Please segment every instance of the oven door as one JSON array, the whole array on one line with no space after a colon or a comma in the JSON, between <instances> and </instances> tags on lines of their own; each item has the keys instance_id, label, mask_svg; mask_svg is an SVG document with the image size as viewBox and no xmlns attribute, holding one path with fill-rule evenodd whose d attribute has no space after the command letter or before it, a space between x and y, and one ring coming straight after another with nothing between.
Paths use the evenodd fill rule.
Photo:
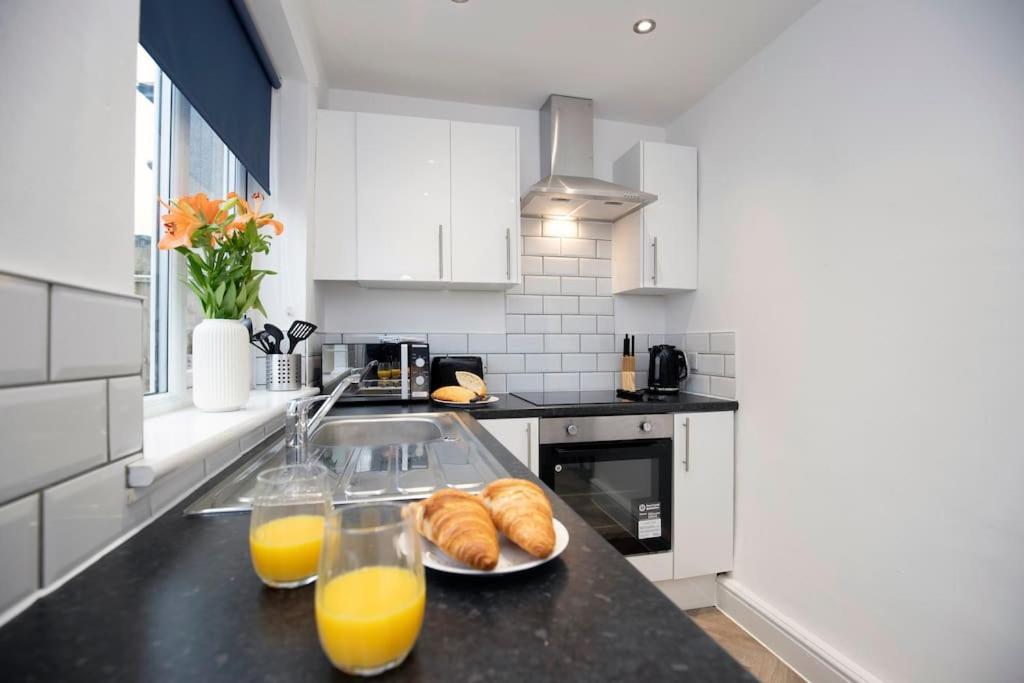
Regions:
<instances>
[{"instance_id":1,"label":"oven door","mask_svg":"<svg viewBox=\"0 0 1024 683\"><path fill-rule=\"evenodd\" d=\"M545 444L540 447L539 472L542 480L600 534L625 556L671 550L672 491L672 439L664 439Z\"/></svg>"}]
</instances>

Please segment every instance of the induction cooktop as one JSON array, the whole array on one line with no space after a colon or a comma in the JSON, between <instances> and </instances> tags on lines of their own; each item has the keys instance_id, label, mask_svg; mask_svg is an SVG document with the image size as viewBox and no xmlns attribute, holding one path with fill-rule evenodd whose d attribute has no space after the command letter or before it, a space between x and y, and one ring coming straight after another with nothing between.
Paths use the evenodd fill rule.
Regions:
<instances>
[{"instance_id":1,"label":"induction cooktop","mask_svg":"<svg viewBox=\"0 0 1024 683\"><path fill-rule=\"evenodd\" d=\"M606 391L565 391L543 392L512 392L513 395L534 405L539 406L582 405L626 403L638 402L637 400L618 397L615 391L608 390ZM670 395L664 395L645 393L639 402L653 402L669 400Z\"/></svg>"}]
</instances>

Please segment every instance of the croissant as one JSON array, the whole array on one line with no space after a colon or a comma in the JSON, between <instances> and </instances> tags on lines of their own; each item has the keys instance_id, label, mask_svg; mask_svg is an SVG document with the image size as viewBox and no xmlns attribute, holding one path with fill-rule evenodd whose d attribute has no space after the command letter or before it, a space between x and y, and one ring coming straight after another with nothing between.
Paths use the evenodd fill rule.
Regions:
<instances>
[{"instance_id":1,"label":"croissant","mask_svg":"<svg viewBox=\"0 0 1024 683\"><path fill-rule=\"evenodd\" d=\"M542 558L549 556L554 549L555 537L551 505L544 493L537 485L525 480L512 478L494 480L483 491L481 496L496 526L514 543L535 557Z\"/></svg>"},{"instance_id":2,"label":"croissant","mask_svg":"<svg viewBox=\"0 0 1024 683\"><path fill-rule=\"evenodd\" d=\"M499 544L496 529L490 515L478 497L452 488L445 488L437 491L425 500L407 505L408 514L413 514L417 531L451 557L476 569L491 570L497 565L499 554Z\"/></svg>"}]
</instances>

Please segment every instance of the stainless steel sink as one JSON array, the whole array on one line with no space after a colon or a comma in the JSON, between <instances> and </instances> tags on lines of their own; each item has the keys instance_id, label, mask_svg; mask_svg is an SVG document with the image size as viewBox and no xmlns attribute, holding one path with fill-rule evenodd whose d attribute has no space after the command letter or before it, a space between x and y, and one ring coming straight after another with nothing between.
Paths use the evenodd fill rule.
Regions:
<instances>
[{"instance_id":1,"label":"stainless steel sink","mask_svg":"<svg viewBox=\"0 0 1024 683\"><path fill-rule=\"evenodd\" d=\"M421 415L392 415L326 418L311 436L311 458L320 462L327 468L335 504L369 501L422 499L441 487L453 487L472 492L479 491L490 481L508 475L455 413L433 413ZM190 506L185 514L198 515L250 510L257 475L260 471L285 464L283 443L279 442L257 454L248 463Z\"/></svg>"}]
</instances>

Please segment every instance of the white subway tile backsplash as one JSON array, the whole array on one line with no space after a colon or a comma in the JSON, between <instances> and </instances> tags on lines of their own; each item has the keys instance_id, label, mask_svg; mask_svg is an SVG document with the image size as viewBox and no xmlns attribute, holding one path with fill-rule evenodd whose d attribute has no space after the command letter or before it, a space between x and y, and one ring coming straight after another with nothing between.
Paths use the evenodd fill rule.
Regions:
<instances>
[{"instance_id":1,"label":"white subway tile backsplash","mask_svg":"<svg viewBox=\"0 0 1024 683\"><path fill-rule=\"evenodd\" d=\"M579 263L580 275L584 276L611 278L611 261L604 259L597 259L581 258Z\"/></svg>"},{"instance_id":2,"label":"white subway tile backsplash","mask_svg":"<svg viewBox=\"0 0 1024 683\"><path fill-rule=\"evenodd\" d=\"M525 324L527 332L536 333L558 333L562 332L561 321L561 316L553 314L547 315L534 315L526 316Z\"/></svg>"},{"instance_id":3,"label":"white subway tile backsplash","mask_svg":"<svg viewBox=\"0 0 1024 683\"><path fill-rule=\"evenodd\" d=\"M536 372L541 373L562 371L562 356L558 354L527 354L525 358L525 368L527 372Z\"/></svg>"},{"instance_id":4,"label":"white subway tile backsplash","mask_svg":"<svg viewBox=\"0 0 1024 683\"><path fill-rule=\"evenodd\" d=\"M720 333L710 333L710 350L712 353L731 354L735 354L735 334L732 332L724 332Z\"/></svg>"},{"instance_id":5,"label":"white subway tile backsplash","mask_svg":"<svg viewBox=\"0 0 1024 683\"><path fill-rule=\"evenodd\" d=\"M553 237L534 237L528 236L523 238L524 242L523 254L535 256L557 256L561 255L561 239Z\"/></svg>"},{"instance_id":6,"label":"white subway tile backsplash","mask_svg":"<svg viewBox=\"0 0 1024 683\"><path fill-rule=\"evenodd\" d=\"M596 354L590 353L572 353L562 355L562 369L567 372L574 371L593 371L597 370L597 359Z\"/></svg>"},{"instance_id":7,"label":"white subway tile backsplash","mask_svg":"<svg viewBox=\"0 0 1024 683\"><path fill-rule=\"evenodd\" d=\"M142 370L142 301L137 299L103 294L53 284L50 295L50 356L49 375L51 381L59 381L136 374ZM83 329L102 334L94 343L82 343Z\"/></svg>"},{"instance_id":8,"label":"white subway tile backsplash","mask_svg":"<svg viewBox=\"0 0 1024 683\"><path fill-rule=\"evenodd\" d=\"M506 315L506 333L511 334L523 333L525 330L525 316L521 314L517 314L513 315Z\"/></svg>"},{"instance_id":9,"label":"white subway tile backsplash","mask_svg":"<svg viewBox=\"0 0 1024 683\"><path fill-rule=\"evenodd\" d=\"M524 236L537 236L541 235L541 220L536 218L521 218L521 234Z\"/></svg>"},{"instance_id":10,"label":"white subway tile backsplash","mask_svg":"<svg viewBox=\"0 0 1024 683\"><path fill-rule=\"evenodd\" d=\"M686 333L684 347L686 351L702 353L706 353L710 351L709 333Z\"/></svg>"},{"instance_id":11,"label":"white subway tile backsplash","mask_svg":"<svg viewBox=\"0 0 1024 683\"><path fill-rule=\"evenodd\" d=\"M468 352L472 354L479 354L502 353L506 351L506 334L468 334Z\"/></svg>"},{"instance_id":12,"label":"white subway tile backsplash","mask_svg":"<svg viewBox=\"0 0 1024 683\"><path fill-rule=\"evenodd\" d=\"M612 352L615 350L614 339L614 335L609 335L585 334L580 336L580 345L581 351L588 352Z\"/></svg>"},{"instance_id":13,"label":"white subway tile backsplash","mask_svg":"<svg viewBox=\"0 0 1024 683\"><path fill-rule=\"evenodd\" d=\"M735 399L735 379L724 377L710 377L710 393L715 396L723 398Z\"/></svg>"},{"instance_id":14,"label":"white subway tile backsplash","mask_svg":"<svg viewBox=\"0 0 1024 683\"><path fill-rule=\"evenodd\" d=\"M561 256L571 256L592 258L596 256L596 245L594 240L590 239L585 239L563 238L561 241Z\"/></svg>"},{"instance_id":15,"label":"white subway tile backsplash","mask_svg":"<svg viewBox=\"0 0 1024 683\"><path fill-rule=\"evenodd\" d=\"M609 297L580 297L579 306L579 313L584 314L613 315L613 298Z\"/></svg>"},{"instance_id":16,"label":"white subway tile backsplash","mask_svg":"<svg viewBox=\"0 0 1024 683\"><path fill-rule=\"evenodd\" d=\"M597 369L600 371L611 371L616 372L621 370L622 364L622 353L599 353L597 356ZM641 370L638 367L638 372Z\"/></svg>"},{"instance_id":17,"label":"white subway tile backsplash","mask_svg":"<svg viewBox=\"0 0 1024 683\"><path fill-rule=\"evenodd\" d=\"M687 352L686 355L688 367L691 373L699 373L698 354L691 352Z\"/></svg>"},{"instance_id":18,"label":"white subway tile backsplash","mask_svg":"<svg viewBox=\"0 0 1024 683\"><path fill-rule=\"evenodd\" d=\"M725 357L724 364L725 376L730 377L735 377L735 355L729 355Z\"/></svg>"},{"instance_id":19,"label":"white subway tile backsplash","mask_svg":"<svg viewBox=\"0 0 1024 683\"><path fill-rule=\"evenodd\" d=\"M522 276L519 281L514 285L505 290L505 294L524 294L525 292Z\"/></svg>"},{"instance_id":20,"label":"white subway tile backsplash","mask_svg":"<svg viewBox=\"0 0 1024 683\"><path fill-rule=\"evenodd\" d=\"M549 334L544 336L544 351L552 353L574 353L579 352L579 335L573 334Z\"/></svg>"},{"instance_id":21,"label":"white subway tile backsplash","mask_svg":"<svg viewBox=\"0 0 1024 683\"><path fill-rule=\"evenodd\" d=\"M567 295L584 295L593 296L596 292L596 283L593 277L561 277L561 293Z\"/></svg>"},{"instance_id":22,"label":"white subway tile backsplash","mask_svg":"<svg viewBox=\"0 0 1024 683\"><path fill-rule=\"evenodd\" d=\"M506 381L507 375L503 374L487 374L485 378L489 394L490 393L507 393L507 383Z\"/></svg>"},{"instance_id":23,"label":"white subway tile backsplash","mask_svg":"<svg viewBox=\"0 0 1024 683\"><path fill-rule=\"evenodd\" d=\"M17 336L17 345L0 354L0 386L44 382L47 378L48 284L11 276L0 273L0 315L4 328ZM0 586L0 600L4 590Z\"/></svg>"},{"instance_id":24,"label":"white subway tile backsplash","mask_svg":"<svg viewBox=\"0 0 1024 683\"><path fill-rule=\"evenodd\" d=\"M468 336L464 334L432 333L428 335L428 342L431 355L458 354L463 354L468 352Z\"/></svg>"},{"instance_id":25,"label":"white subway tile backsplash","mask_svg":"<svg viewBox=\"0 0 1024 683\"><path fill-rule=\"evenodd\" d=\"M664 343L675 346L677 349L684 350L685 336L682 334L674 334L670 333L665 335L665 339Z\"/></svg>"},{"instance_id":26,"label":"white subway tile backsplash","mask_svg":"<svg viewBox=\"0 0 1024 683\"><path fill-rule=\"evenodd\" d=\"M0 612L31 593L38 587L39 567L39 495L33 495L0 507Z\"/></svg>"},{"instance_id":27,"label":"white subway tile backsplash","mask_svg":"<svg viewBox=\"0 0 1024 683\"><path fill-rule=\"evenodd\" d=\"M579 301L578 297L570 296L543 296L543 312L547 314L575 314L579 312Z\"/></svg>"},{"instance_id":28,"label":"white subway tile backsplash","mask_svg":"<svg viewBox=\"0 0 1024 683\"><path fill-rule=\"evenodd\" d=\"M667 343L665 334L648 334L649 345L652 346L659 345Z\"/></svg>"},{"instance_id":29,"label":"white subway tile backsplash","mask_svg":"<svg viewBox=\"0 0 1024 683\"><path fill-rule=\"evenodd\" d=\"M581 222L579 225L579 237L584 238L604 240L611 240L613 224L604 222Z\"/></svg>"},{"instance_id":30,"label":"white subway tile backsplash","mask_svg":"<svg viewBox=\"0 0 1024 683\"><path fill-rule=\"evenodd\" d=\"M107 461L107 384L105 380L96 380L0 389L0 473L0 503Z\"/></svg>"},{"instance_id":31,"label":"white subway tile backsplash","mask_svg":"<svg viewBox=\"0 0 1024 683\"><path fill-rule=\"evenodd\" d=\"M524 357L523 354L487 354L487 369L488 373L520 373L525 371Z\"/></svg>"},{"instance_id":32,"label":"white subway tile backsplash","mask_svg":"<svg viewBox=\"0 0 1024 683\"><path fill-rule=\"evenodd\" d=\"M539 275L544 274L544 261L543 257L537 256L521 256L521 270L523 275Z\"/></svg>"},{"instance_id":33,"label":"white subway tile backsplash","mask_svg":"<svg viewBox=\"0 0 1024 683\"><path fill-rule=\"evenodd\" d=\"M696 394L709 395L710 391L710 377L706 375L690 375L689 377L685 382L685 391Z\"/></svg>"},{"instance_id":34,"label":"white subway tile backsplash","mask_svg":"<svg viewBox=\"0 0 1024 683\"><path fill-rule=\"evenodd\" d=\"M509 374L506 379L507 383L507 391L512 392L535 392L544 390L544 374L535 373L533 374Z\"/></svg>"},{"instance_id":35,"label":"white subway tile backsplash","mask_svg":"<svg viewBox=\"0 0 1024 683\"><path fill-rule=\"evenodd\" d=\"M596 254L597 258L606 259L612 259L612 241L597 240L596 245Z\"/></svg>"},{"instance_id":36,"label":"white subway tile backsplash","mask_svg":"<svg viewBox=\"0 0 1024 683\"><path fill-rule=\"evenodd\" d=\"M545 275L574 276L579 274L579 258L555 257L543 257L543 271Z\"/></svg>"},{"instance_id":37,"label":"white subway tile backsplash","mask_svg":"<svg viewBox=\"0 0 1024 683\"><path fill-rule=\"evenodd\" d=\"M577 222L573 220L542 220L542 234L546 236L559 237L570 237L574 238L578 236L578 231Z\"/></svg>"},{"instance_id":38,"label":"white subway tile backsplash","mask_svg":"<svg viewBox=\"0 0 1024 683\"><path fill-rule=\"evenodd\" d=\"M615 373L609 372L585 372L580 374L579 378L580 386L580 391L611 390L615 389Z\"/></svg>"},{"instance_id":39,"label":"white subway tile backsplash","mask_svg":"<svg viewBox=\"0 0 1024 683\"><path fill-rule=\"evenodd\" d=\"M596 332L603 334L609 334L614 333L614 317L610 316L597 316L596 319L597 323Z\"/></svg>"},{"instance_id":40,"label":"white subway tile backsplash","mask_svg":"<svg viewBox=\"0 0 1024 683\"><path fill-rule=\"evenodd\" d=\"M152 485L143 490L140 495L148 499L151 514L159 514L186 491L200 483L205 475L205 462L197 461L180 468L159 479Z\"/></svg>"},{"instance_id":41,"label":"white subway tile backsplash","mask_svg":"<svg viewBox=\"0 0 1024 683\"><path fill-rule=\"evenodd\" d=\"M598 296L612 296L612 282L611 278L597 278L596 283L595 294Z\"/></svg>"},{"instance_id":42,"label":"white subway tile backsplash","mask_svg":"<svg viewBox=\"0 0 1024 683\"><path fill-rule=\"evenodd\" d=\"M544 375L544 386L543 390L546 392L563 391L579 391L579 375L576 373L549 373Z\"/></svg>"},{"instance_id":43,"label":"white subway tile backsplash","mask_svg":"<svg viewBox=\"0 0 1024 683\"><path fill-rule=\"evenodd\" d=\"M567 333L596 333L597 324L597 320L596 316L565 315L562 318L562 327L561 331Z\"/></svg>"},{"instance_id":44,"label":"white subway tile backsplash","mask_svg":"<svg viewBox=\"0 0 1024 683\"><path fill-rule=\"evenodd\" d=\"M44 583L50 583L127 530L139 524L151 514L150 503L147 497L130 504L125 477L125 463L117 462L43 491L43 569Z\"/></svg>"},{"instance_id":45,"label":"white subway tile backsplash","mask_svg":"<svg viewBox=\"0 0 1024 683\"><path fill-rule=\"evenodd\" d=\"M143 438L143 386L141 376L108 379L109 432L109 458L113 460L141 451Z\"/></svg>"},{"instance_id":46,"label":"white subway tile backsplash","mask_svg":"<svg viewBox=\"0 0 1024 683\"><path fill-rule=\"evenodd\" d=\"M540 334L525 334L523 335L509 335L507 338L507 351L510 353L531 353L543 351L543 336Z\"/></svg>"},{"instance_id":47,"label":"white subway tile backsplash","mask_svg":"<svg viewBox=\"0 0 1024 683\"><path fill-rule=\"evenodd\" d=\"M639 359L640 354L646 354L649 350L650 346L656 342L651 341L647 334L636 334L631 336L631 342L635 347L635 353ZM619 335L617 339L618 348L621 346L622 335Z\"/></svg>"},{"instance_id":48,"label":"white subway tile backsplash","mask_svg":"<svg viewBox=\"0 0 1024 683\"><path fill-rule=\"evenodd\" d=\"M556 295L561 293L560 284L560 278L556 276L525 276L524 290L526 294L552 294Z\"/></svg>"},{"instance_id":49,"label":"white subway tile backsplash","mask_svg":"<svg viewBox=\"0 0 1024 683\"><path fill-rule=\"evenodd\" d=\"M699 374L715 375L720 376L724 375L724 356L717 354L699 354L697 366Z\"/></svg>"},{"instance_id":50,"label":"white subway tile backsplash","mask_svg":"<svg viewBox=\"0 0 1024 683\"><path fill-rule=\"evenodd\" d=\"M544 313L544 297L529 295L508 295L506 298L506 313L513 314Z\"/></svg>"}]
</instances>

